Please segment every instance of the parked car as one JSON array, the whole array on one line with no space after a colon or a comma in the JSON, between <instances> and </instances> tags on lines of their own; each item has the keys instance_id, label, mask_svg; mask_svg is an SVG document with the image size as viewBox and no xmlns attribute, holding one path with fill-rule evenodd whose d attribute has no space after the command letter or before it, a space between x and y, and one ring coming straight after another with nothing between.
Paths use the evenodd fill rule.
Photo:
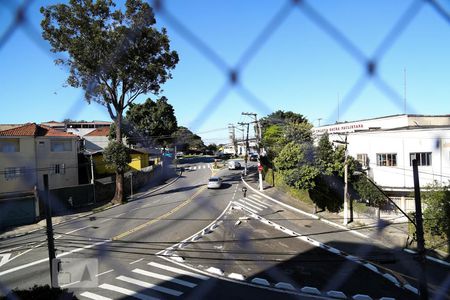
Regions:
<instances>
[{"instance_id":1,"label":"parked car","mask_svg":"<svg viewBox=\"0 0 450 300\"><path fill-rule=\"evenodd\" d=\"M219 189L222 185L222 178L220 177L211 177L208 182L207 188L210 189Z\"/></svg>"},{"instance_id":2,"label":"parked car","mask_svg":"<svg viewBox=\"0 0 450 300\"><path fill-rule=\"evenodd\" d=\"M184 152L177 152L176 154L176 158L182 158L184 156Z\"/></svg>"},{"instance_id":3,"label":"parked car","mask_svg":"<svg viewBox=\"0 0 450 300\"><path fill-rule=\"evenodd\" d=\"M257 161L258 159L258 154L251 154L249 158L250 161Z\"/></svg>"},{"instance_id":4,"label":"parked car","mask_svg":"<svg viewBox=\"0 0 450 300\"><path fill-rule=\"evenodd\" d=\"M241 164L237 161L229 161L228 164L228 169L231 170L237 170L241 168Z\"/></svg>"}]
</instances>

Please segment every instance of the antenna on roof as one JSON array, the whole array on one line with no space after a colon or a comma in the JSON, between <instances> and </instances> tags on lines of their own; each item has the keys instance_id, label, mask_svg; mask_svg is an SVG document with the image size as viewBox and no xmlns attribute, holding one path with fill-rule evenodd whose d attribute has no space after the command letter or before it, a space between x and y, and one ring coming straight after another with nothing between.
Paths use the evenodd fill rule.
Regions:
<instances>
[{"instance_id":1,"label":"antenna on roof","mask_svg":"<svg viewBox=\"0 0 450 300\"><path fill-rule=\"evenodd\" d=\"M337 109L338 107L337 114L337 123L339 123L340 113L340 106L339 101L340 103L339 94L338 92L337 94L337 106L338 104Z\"/></svg>"},{"instance_id":2,"label":"antenna on roof","mask_svg":"<svg viewBox=\"0 0 450 300\"><path fill-rule=\"evenodd\" d=\"M406 68L404 68L404 114L406 114Z\"/></svg>"}]
</instances>

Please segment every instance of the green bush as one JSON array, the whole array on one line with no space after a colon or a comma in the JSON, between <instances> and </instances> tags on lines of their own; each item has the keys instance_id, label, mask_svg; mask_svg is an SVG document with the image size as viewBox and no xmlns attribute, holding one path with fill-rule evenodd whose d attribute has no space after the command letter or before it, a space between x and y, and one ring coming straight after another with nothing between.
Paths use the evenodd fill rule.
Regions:
<instances>
[{"instance_id":1,"label":"green bush","mask_svg":"<svg viewBox=\"0 0 450 300\"><path fill-rule=\"evenodd\" d=\"M0 297L0 299L23 299L44 300L73 300L78 299L72 292L68 292L67 289L56 288L52 288L48 285L40 286L37 285L25 290L16 289L12 291L6 297Z\"/></svg>"}]
</instances>

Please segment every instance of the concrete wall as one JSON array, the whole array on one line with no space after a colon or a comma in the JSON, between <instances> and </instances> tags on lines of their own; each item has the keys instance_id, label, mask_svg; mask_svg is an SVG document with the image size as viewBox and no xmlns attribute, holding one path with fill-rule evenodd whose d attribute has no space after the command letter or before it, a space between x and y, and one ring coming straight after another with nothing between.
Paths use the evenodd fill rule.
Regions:
<instances>
[{"instance_id":1,"label":"concrete wall","mask_svg":"<svg viewBox=\"0 0 450 300\"><path fill-rule=\"evenodd\" d=\"M43 189L43 174L49 174L49 188L52 189L78 185L78 141L74 138L50 137L36 137L36 149L38 185L39 189ZM70 151L60 151L62 152L51 151L51 140L59 140L70 141L71 145ZM56 163L60 165L60 174L55 174L53 167Z\"/></svg>"},{"instance_id":2,"label":"concrete wall","mask_svg":"<svg viewBox=\"0 0 450 300\"><path fill-rule=\"evenodd\" d=\"M33 137L21 137L19 140L19 152L0 152L0 169L2 172L0 175L0 193L5 193L27 191L33 190L33 188L36 184L36 168L35 145ZM21 168L21 172L19 176L7 179L4 171L8 168ZM0 137L0 140L11 139L11 137Z\"/></svg>"}]
</instances>

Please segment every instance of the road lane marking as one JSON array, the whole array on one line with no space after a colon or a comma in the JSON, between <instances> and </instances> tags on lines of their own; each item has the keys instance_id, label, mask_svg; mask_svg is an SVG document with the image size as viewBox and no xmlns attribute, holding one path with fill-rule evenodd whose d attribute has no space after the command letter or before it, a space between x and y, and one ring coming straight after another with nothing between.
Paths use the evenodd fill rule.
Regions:
<instances>
[{"instance_id":1,"label":"road lane marking","mask_svg":"<svg viewBox=\"0 0 450 300\"><path fill-rule=\"evenodd\" d=\"M112 240L116 240L121 239L144 228L157 222L163 219L168 217L179 210L186 205L196 198L198 195L206 189L206 186L201 187L196 193L180 204L171 210L164 214L154 219L148 221L131 229L124 232L113 237Z\"/></svg>"},{"instance_id":2,"label":"road lane marking","mask_svg":"<svg viewBox=\"0 0 450 300\"><path fill-rule=\"evenodd\" d=\"M246 202L247 201L250 203L252 203L264 209L264 208L268 208L268 206L266 206L256 201L249 198L246 198Z\"/></svg>"},{"instance_id":3,"label":"road lane marking","mask_svg":"<svg viewBox=\"0 0 450 300\"><path fill-rule=\"evenodd\" d=\"M97 274L96 277L98 277L106 274L114 271L114 269L109 269L111 270L108 270L104 272Z\"/></svg>"},{"instance_id":4,"label":"road lane marking","mask_svg":"<svg viewBox=\"0 0 450 300\"><path fill-rule=\"evenodd\" d=\"M141 261L145 259L144 258L140 258L142 259L139 259L135 261L128 263L131 265Z\"/></svg>"},{"instance_id":5,"label":"road lane marking","mask_svg":"<svg viewBox=\"0 0 450 300\"><path fill-rule=\"evenodd\" d=\"M11 253L6 253L4 254L0 254L1 259L0 262L0 266L1 266L5 264L10 261L9 259L11 255Z\"/></svg>"},{"instance_id":6,"label":"road lane marking","mask_svg":"<svg viewBox=\"0 0 450 300\"><path fill-rule=\"evenodd\" d=\"M64 288L75 284L80 283L80 281L77 281L73 282L59 286L62 288Z\"/></svg>"},{"instance_id":7,"label":"road lane marking","mask_svg":"<svg viewBox=\"0 0 450 300\"><path fill-rule=\"evenodd\" d=\"M108 218L106 219L105 219L98 223L102 223L112 220L112 218Z\"/></svg>"},{"instance_id":8,"label":"road lane marking","mask_svg":"<svg viewBox=\"0 0 450 300\"><path fill-rule=\"evenodd\" d=\"M268 207L266 206L270 204L268 204L263 202L262 200L255 197L253 196L255 195L249 195L248 198L249 198L256 202L257 203L258 203L266 207Z\"/></svg>"},{"instance_id":9,"label":"road lane marking","mask_svg":"<svg viewBox=\"0 0 450 300\"><path fill-rule=\"evenodd\" d=\"M106 297L89 292L83 292L83 293L79 295L90 299L97 300L113 300L110 298Z\"/></svg>"},{"instance_id":10,"label":"road lane marking","mask_svg":"<svg viewBox=\"0 0 450 300\"><path fill-rule=\"evenodd\" d=\"M148 296L147 295L124 288L108 284L103 284L98 287L100 288L113 291L129 296L137 298L141 300L159 300L159 299L154 297Z\"/></svg>"},{"instance_id":11,"label":"road lane marking","mask_svg":"<svg viewBox=\"0 0 450 300\"><path fill-rule=\"evenodd\" d=\"M253 204L249 202L245 199L239 199L238 201L244 204L245 205L249 206L251 208L256 209L254 210L260 211L264 209L260 207Z\"/></svg>"},{"instance_id":12,"label":"road lane marking","mask_svg":"<svg viewBox=\"0 0 450 300\"><path fill-rule=\"evenodd\" d=\"M117 276L116 279L133 284L146 288L155 290L156 291L174 296L179 296L183 294L183 292L176 290L168 288L151 283L140 280L125 276Z\"/></svg>"},{"instance_id":13,"label":"road lane marking","mask_svg":"<svg viewBox=\"0 0 450 300\"><path fill-rule=\"evenodd\" d=\"M63 234L71 234L76 232L87 228L91 226L92 225L89 225L87 226L73 230L65 233Z\"/></svg>"},{"instance_id":14,"label":"road lane marking","mask_svg":"<svg viewBox=\"0 0 450 300\"><path fill-rule=\"evenodd\" d=\"M245 204L242 204L238 202L235 202L236 204L242 208L247 210L253 213L257 214L259 212L255 210L246 206Z\"/></svg>"},{"instance_id":15,"label":"road lane marking","mask_svg":"<svg viewBox=\"0 0 450 300\"><path fill-rule=\"evenodd\" d=\"M255 197L258 199L262 199L263 198L259 195L255 194L251 195Z\"/></svg>"},{"instance_id":16,"label":"road lane marking","mask_svg":"<svg viewBox=\"0 0 450 300\"><path fill-rule=\"evenodd\" d=\"M163 280L168 281L185 286L192 288L196 286L197 286L197 284L184 280L179 279L174 277L160 274L140 269L133 269L132 272L150 277Z\"/></svg>"},{"instance_id":17,"label":"road lane marking","mask_svg":"<svg viewBox=\"0 0 450 300\"><path fill-rule=\"evenodd\" d=\"M178 274L192 277L203 280L207 280L210 278L209 277L204 275L195 273L185 270L169 266L161 264L154 262L149 262L148 265Z\"/></svg>"},{"instance_id":18,"label":"road lane marking","mask_svg":"<svg viewBox=\"0 0 450 300\"><path fill-rule=\"evenodd\" d=\"M48 257L43 259L38 260L19 266L0 272L0 277L4 275L12 273L20 270L25 269L30 267L41 263L46 262L50 259ZM66 252L63 253L56 256L56 258L63 257L73 253L76 253L81 251L87 249L100 245L110 242L112 240L107 240L99 242L89 245Z\"/></svg>"}]
</instances>

